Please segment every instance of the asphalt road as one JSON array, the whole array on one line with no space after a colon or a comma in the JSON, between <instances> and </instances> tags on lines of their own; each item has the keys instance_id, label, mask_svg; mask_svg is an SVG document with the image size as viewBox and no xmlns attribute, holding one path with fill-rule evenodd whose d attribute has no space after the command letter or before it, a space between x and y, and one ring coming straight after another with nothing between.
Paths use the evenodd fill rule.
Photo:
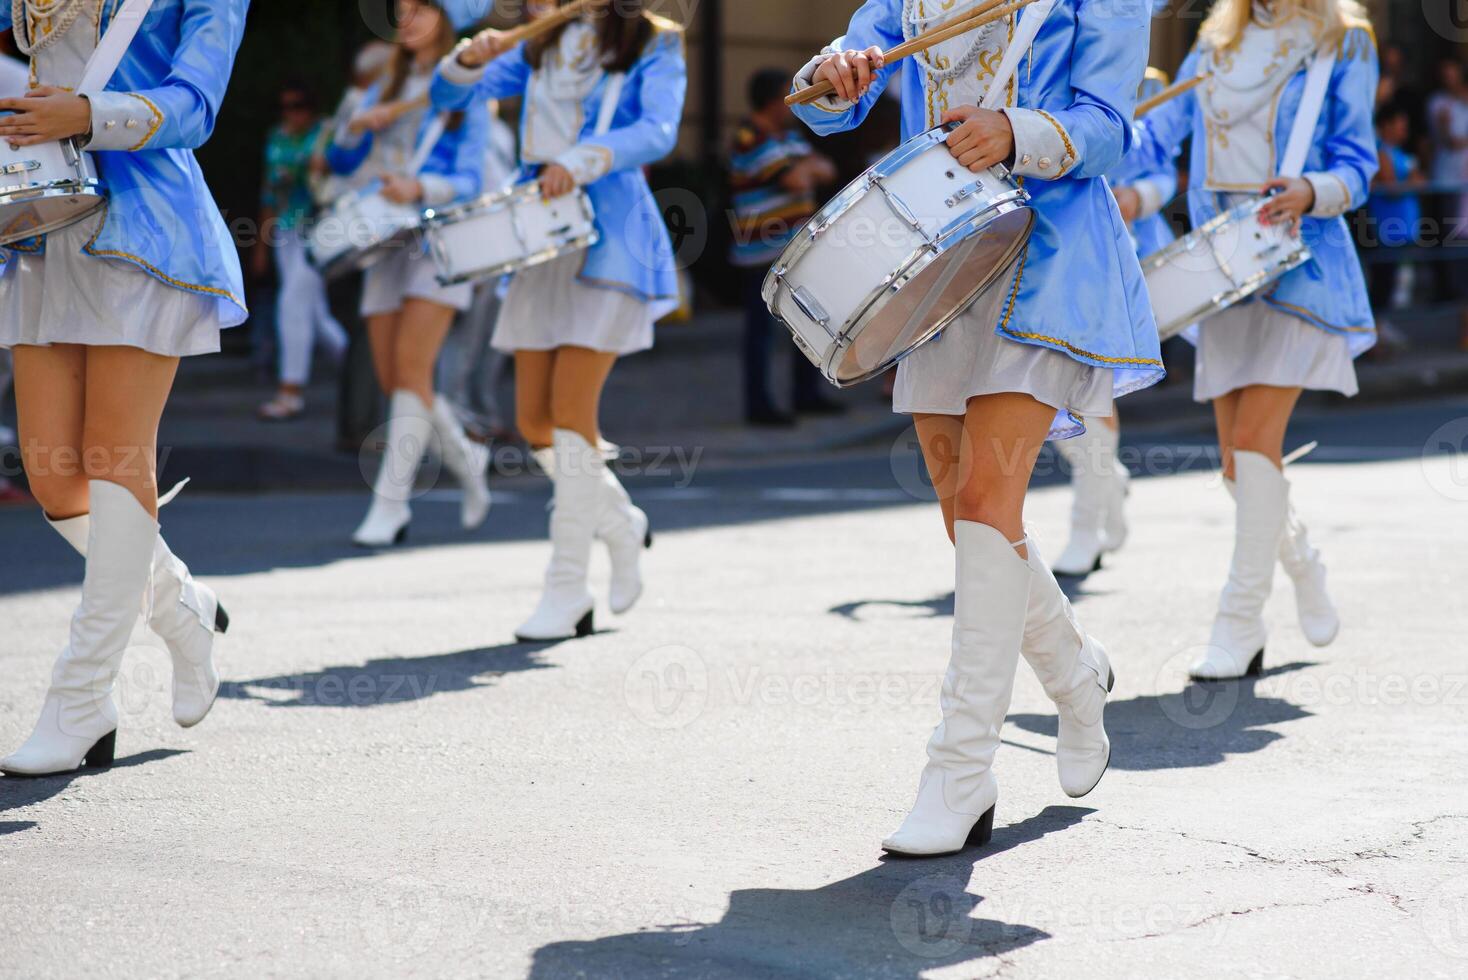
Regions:
<instances>
[{"instance_id":1,"label":"asphalt road","mask_svg":"<svg viewBox=\"0 0 1468 980\"><path fill-rule=\"evenodd\" d=\"M677 463L633 481L658 530L644 603L588 640L551 646L514 644L510 632L534 604L544 556L545 487L528 480L508 485L486 530L463 539L451 497L421 500L411 548L369 556L342 545L366 502L358 496L183 497L164 513L170 540L224 595L235 624L222 649L228 686L211 719L189 733L169 721L166 655L141 631L124 671L119 767L102 774L0 784L0 976L976 977L1293 976L1464 976L1468 971L1468 812L1462 749L1468 740L1468 461L1468 401L1345 410L1302 421L1294 437L1323 447L1291 472L1300 506L1325 551L1346 627L1334 647L1315 651L1300 636L1283 578L1271 603L1269 670L1262 680L1197 689L1182 674L1194 647L1203 643L1231 544L1230 508L1199 439L1153 432L1131 445L1133 541L1073 592L1086 627L1107 642L1120 677L1107 720L1115 743L1113 769L1091 797L1070 802L1055 784L1053 710L1023 666L999 761L999 825L989 849L930 862L882 861L877 845L911 803L949 646L953 557L907 447L793 466L715 470ZM32 512L0 511L0 749L27 735L75 599L81 568ZM1028 515L1052 553L1062 544L1069 496L1048 477Z\"/></svg>"}]
</instances>

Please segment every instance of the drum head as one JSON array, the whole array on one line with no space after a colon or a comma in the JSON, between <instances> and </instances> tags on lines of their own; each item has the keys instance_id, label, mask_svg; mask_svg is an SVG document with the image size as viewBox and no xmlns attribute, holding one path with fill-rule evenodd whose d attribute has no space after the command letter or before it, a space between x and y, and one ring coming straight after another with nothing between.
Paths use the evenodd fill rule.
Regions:
<instances>
[{"instance_id":1,"label":"drum head","mask_svg":"<svg viewBox=\"0 0 1468 980\"><path fill-rule=\"evenodd\" d=\"M980 231L952 244L934 258L925 253L904 275L911 275L904 285L900 276L895 291L889 289L868 311L864 324L853 331L851 342L833 368L834 380L841 386L853 385L872 378L933 337L979 295L1009 271L1027 239L1035 216L1027 206L999 212Z\"/></svg>"},{"instance_id":2,"label":"drum head","mask_svg":"<svg viewBox=\"0 0 1468 980\"><path fill-rule=\"evenodd\" d=\"M60 229L83 219L102 207L106 199L94 194L76 194L72 195L42 197L19 203L0 206L0 244L10 244Z\"/></svg>"}]
</instances>

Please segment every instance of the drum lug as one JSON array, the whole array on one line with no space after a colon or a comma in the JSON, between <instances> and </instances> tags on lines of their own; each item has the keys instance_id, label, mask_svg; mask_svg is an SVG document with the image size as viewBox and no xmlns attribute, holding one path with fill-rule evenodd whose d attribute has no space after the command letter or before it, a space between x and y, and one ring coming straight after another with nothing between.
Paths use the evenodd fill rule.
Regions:
<instances>
[{"instance_id":1,"label":"drum lug","mask_svg":"<svg viewBox=\"0 0 1468 980\"><path fill-rule=\"evenodd\" d=\"M885 179L882 175L874 173L869 177L870 184L882 194L889 207L899 219L907 224L926 241L930 239L918 218L904 202L890 191L885 185Z\"/></svg>"},{"instance_id":2,"label":"drum lug","mask_svg":"<svg viewBox=\"0 0 1468 980\"><path fill-rule=\"evenodd\" d=\"M0 173L7 176L21 174L41 169L41 162L34 160L22 161L10 164L0 169Z\"/></svg>"}]
</instances>

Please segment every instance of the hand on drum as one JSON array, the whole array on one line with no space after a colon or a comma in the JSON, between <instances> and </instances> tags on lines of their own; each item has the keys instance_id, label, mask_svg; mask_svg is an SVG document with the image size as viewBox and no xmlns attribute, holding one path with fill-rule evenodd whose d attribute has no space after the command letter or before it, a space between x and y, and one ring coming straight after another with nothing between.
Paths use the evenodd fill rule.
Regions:
<instances>
[{"instance_id":1,"label":"hand on drum","mask_svg":"<svg viewBox=\"0 0 1468 980\"><path fill-rule=\"evenodd\" d=\"M487 29L478 33L470 40L460 45L457 51L457 60L465 68L476 69L497 58L507 50L509 46L506 40L506 32L491 29Z\"/></svg>"},{"instance_id":2,"label":"hand on drum","mask_svg":"<svg viewBox=\"0 0 1468 980\"><path fill-rule=\"evenodd\" d=\"M946 138L951 153L959 164L974 172L980 172L1008 161L1014 152L1014 133L1008 118L1004 113L980 108L973 105L964 105L947 111L942 120L944 124L961 123Z\"/></svg>"},{"instance_id":3,"label":"hand on drum","mask_svg":"<svg viewBox=\"0 0 1468 980\"><path fill-rule=\"evenodd\" d=\"M409 205L419 203L423 196L423 188L421 182L417 179L395 174L384 174L381 179L382 183L381 193L383 197L394 204Z\"/></svg>"},{"instance_id":4,"label":"hand on drum","mask_svg":"<svg viewBox=\"0 0 1468 980\"><path fill-rule=\"evenodd\" d=\"M874 46L863 51L849 50L831 55L818 67L814 77L815 82L826 81L834 86L836 96L846 102L856 102L869 90L875 72L881 69L886 62L881 48Z\"/></svg>"},{"instance_id":5,"label":"hand on drum","mask_svg":"<svg viewBox=\"0 0 1468 980\"><path fill-rule=\"evenodd\" d=\"M388 103L374 106L353 117L348 124L348 128L352 133L373 132L378 132L392 125L399 118L400 113L396 103Z\"/></svg>"},{"instance_id":6,"label":"hand on drum","mask_svg":"<svg viewBox=\"0 0 1468 980\"><path fill-rule=\"evenodd\" d=\"M91 106L88 99L59 88L46 86L33 89L24 97L0 99L0 111L8 111L14 114L0 118L0 137L14 146L27 146L56 141L85 134L91 130Z\"/></svg>"},{"instance_id":7,"label":"hand on drum","mask_svg":"<svg viewBox=\"0 0 1468 980\"><path fill-rule=\"evenodd\" d=\"M1260 210L1260 223L1267 225L1283 224L1297 227L1301 218L1315 206L1315 192L1312 184L1304 178L1277 178L1264 185L1265 194L1278 190Z\"/></svg>"},{"instance_id":8,"label":"hand on drum","mask_svg":"<svg viewBox=\"0 0 1468 980\"><path fill-rule=\"evenodd\" d=\"M558 198L571 193L576 189L576 181L569 171L560 164L553 163L546 166L540 174L539 183L542 195L547 200Z\"/></svg>"}]
</instances>

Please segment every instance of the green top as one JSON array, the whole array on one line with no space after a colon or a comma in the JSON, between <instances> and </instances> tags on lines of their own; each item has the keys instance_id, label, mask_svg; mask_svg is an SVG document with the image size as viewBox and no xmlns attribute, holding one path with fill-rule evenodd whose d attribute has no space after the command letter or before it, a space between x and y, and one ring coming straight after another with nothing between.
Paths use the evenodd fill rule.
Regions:
<instances>
[{"instance_id":1,"label":"green top","mask_svg":"<svg viewBox=\"0 0 1468 980\"><path fill-rule=\"evenodd\" d=\"M262 192L262 206L273 209L283 230L299 229L308 220L315 208L310 186L310 163L321 129L320 123L304 133L293 135L278 126L269 135L265 152L265 177Z\"/></svg>"}]
</instances>

